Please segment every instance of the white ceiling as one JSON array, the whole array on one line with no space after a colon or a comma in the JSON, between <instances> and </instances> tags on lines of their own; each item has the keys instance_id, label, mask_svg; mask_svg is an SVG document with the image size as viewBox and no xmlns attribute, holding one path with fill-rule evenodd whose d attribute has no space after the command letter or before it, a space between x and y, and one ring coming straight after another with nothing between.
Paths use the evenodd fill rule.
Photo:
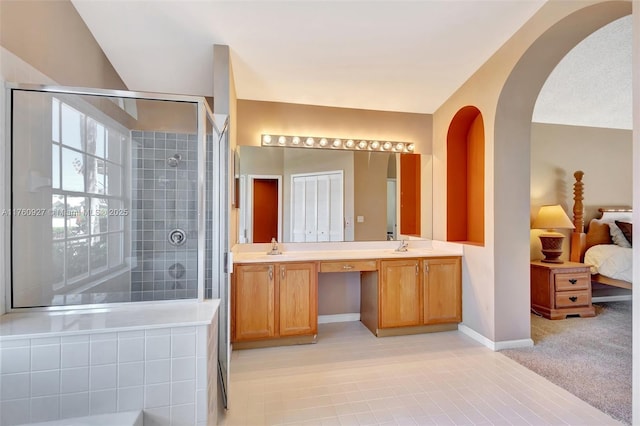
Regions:
<instances>
[{"instance_id":1,"label":"white ceiling","mask_svg":"<svg viewBox=\"0 0 640 426\"><path fill-rule=\"evenodd\" d=\"M493 0L353 1L275 1L101 0L71 0L129 90L212 96L213 84L213 44L229 45L238 98L330 106L423 113L432 113L525 22L542 6L545 0L497 1ZM567 76L558 71L559 77L546 87L548 101L540 102L535 111L540 121L554 121L544 111L543 104L559 107L558 96L575 93L573 86L567 87ZM586 67L581 56L573 64L580 74ZM586 74L580 82L584 85L600 71ZM628 51L629 77L628 95L630 103L630 29ZM568 73L569 82L579 82L574 71ZM594 45L609 54L606 43ZM615 49L622 57L628 52Z\"/></svg>"}]
</instances>

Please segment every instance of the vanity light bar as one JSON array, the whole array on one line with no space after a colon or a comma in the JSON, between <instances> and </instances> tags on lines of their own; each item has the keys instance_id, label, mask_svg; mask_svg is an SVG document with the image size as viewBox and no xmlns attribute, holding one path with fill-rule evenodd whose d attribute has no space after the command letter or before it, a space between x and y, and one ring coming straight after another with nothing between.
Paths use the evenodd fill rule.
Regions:
<instances>
[{"instance_id":1,"label":"vanity light bar","mask_svg":"<svg viewBox=\"0 0 640 426\"><path fill-rule=\"evenodd\" d=\"M415 148L415 144L407 142L387 141L333 138L319 137L277 135L263 134L261 137L261 146L268 146L293 147L323 149L369 151L393 152L406 153L413 153Z\"/></svg>"}]
</instances>

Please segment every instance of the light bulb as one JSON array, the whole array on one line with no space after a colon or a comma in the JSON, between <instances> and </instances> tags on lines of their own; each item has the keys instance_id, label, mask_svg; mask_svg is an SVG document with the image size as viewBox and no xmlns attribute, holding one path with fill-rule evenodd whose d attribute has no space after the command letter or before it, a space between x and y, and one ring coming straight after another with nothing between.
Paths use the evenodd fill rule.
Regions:
<instances>
[{"instance_id":1,"label":"light bulb","mask_svg":"<svg viewBox=\"0 0 640 426\"><path fill-rule=\"evenodd\" d=\"M365 140L361 140L358 144L358 148L361 149L363 149L367 147L367 142Z\"/></svg>"},{"instance_id":2,"label":"light bulb","mask_svg":"<svg viewBox=\"0 0 640 426\"><path fill-rule=\"evenodd\" d=\"M385 142L382 147L384 149L382 150L387 150L391 148L392 144L389 142Z\"/></svg>"},{"instance_id":3,"label":"light bulb","mask_svg":"<svg viewBox=\"0 0 640 426\"><path fill-rule=\"evenodd\" d=\"M292 144L297 145L300 143L300 138L296 136L292 138Z\"/></svg>"},{"instance_id":4,"label":"light bulb","mask_svg":"<svg viewBox=\"0 0 640 426\"><path fill-rule=\"evenodd\" d=\"M398 151L402 151L404 148L404 144L402 143L397 143L395 147L395 150Z\"/></svg>"},{"instance_id":5,"label":"light bulb","mask_svg":"<svg viewBox=\"0 0 640 426\"><path fill-rule=\"evenodd\" d=\"M413 152L415 148L414 144L409 144L407 145L407 149L409 152Z\"/></svg>"},{"instance_id":6,"label":"light bulb","mask_svg":"<svg viewBox=\"0 0 640 426\"><path fill-rule=\"evenodd\" d=\"M315 142L313 138L309 137L305 140L305 144L310 147L311 146L313 146Z\"/></svg>"},{"instance_id":7,"label":"light bulb","mask_svg":"<svg viewBox=\"0 0 640 426\"><path fill-rule=\"evenodd\" d=\"M271 142L271 136L269 135L263 135L263 143L268 144L272 143Z\"/></svg>"},{"instance_id":8,"label":"light bulb","mask_svg":"<svg viewBox=\"0 0 640 426\"><path fill-rule=\"evenodd\" d=\"M319 144L320 146L325 147L328 143L327 139L326 138L322 138L321 140L320 138Z\"/></svg>"},{"instance_id":9,"label":"light bulb","mask_svg":"<svg viewBox=\"0 0 640 426\"><path fill-rule=\"evenodd\" d=\"M372 149L376 150L378 149L380 145L378 141L372 141L371 145L370 145Z\"/></svg>"},{"instance_id":10,"label":"light bulb","mask_svg":"<svg viewBox=\"0 0 640 426\"><path fill-rule=\"evenodd\" d=\"M335 139L333 142L333 147L337 147L336 148L341 146L342 144L342 143L341 139Z\"/></svg>"},{"instance_id":11,"label":"light bulb","mask_svg":"<svg viewBox=\"0 0 640 426\"><path fill-rule=\"evenodd\" d=\"M345 144L346 147L348 148L352 148L354 146L355 142L353 140L349 139Z\"/></svg>"},{"instance_id":12,"label":"light bulb","mask_svg":"<svg viewBox=\"0 0 640 426\"><path fill-rule=\"evenodd\" d=\"M284 136L280 136L278 139L278 144L283 145L285 145L286 141L286 137Z\"/></svg>"}]
</instances>

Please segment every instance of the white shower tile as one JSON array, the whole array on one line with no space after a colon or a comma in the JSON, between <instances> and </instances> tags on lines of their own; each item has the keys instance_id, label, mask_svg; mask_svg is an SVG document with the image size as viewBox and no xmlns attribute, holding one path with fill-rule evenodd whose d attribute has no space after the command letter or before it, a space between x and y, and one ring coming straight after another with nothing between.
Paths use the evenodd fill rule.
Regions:
<instances>
[{"instance_id":1,"label":"white shower tile","mask_svg":"<svg viewBox=\"0 0 640 426\"><path fill-rule=\"evenodd\" d=\"M195 422L195 404L184 404L186 405L171 406L171 424L178 425L193 425Z\"/></svg>"},{"instance_id":2,"label":"white shower tile","mask_svg":"<svg viewBox=\"0 0 640 426\"><path fill-rule=\"evenodd\" d=\"M36 371L56 369L60 368L60 344L55 345L37 346L32 346L31 351L31 370Z\"/></svg>"},{"instance_id":3,"label":"white shower tile","mask_svg":"<svg viewBox=\"0 0 640 426\"><path fill-rule=\"evenodd\" d=\"M145 331L143 330L134 330L132 331L128 331L118 332L117 334L118 340L123 339L140 338L144 338L145 336Z\"/></svg>"},{"instance_id":4,"label":"white shower tile","mask_svg":"<svg viewBox=\"0 0 640 426\"><path fill-rule=\"evenodd\" d=\"M59 419L59 410L60 400L58 395L53 396L30 398L30 422L42 422Z\"/></svg>"},{"instance_id":5,"label":"white shower tile","mask_svg":"<svg viewBox=\"0 0 640 426\"><path fill-rule=\"evenodd\" d=\"M164 360L159 360L147 361L145 364L145 384L149 384L164 383L171 381L171 359L166 359Z\"/></svg>"},{"instance_id":6,"label":"white shower tile","mask_svg":"<svg viewBox=\"0 0 640 426\"><path fill-rule=\"evenodd\" d=\"M22 399L20 400L2 401L0 405L0 424L4 426L10 426L24 424L30 421L30 399Z\"/></svg>"},{"instance_id":7,"label":"white shower tile","mask_svg":"<svg viewBox=\"0 0 640 426\"><path fill-rule=\"evenodd\" d=\"M135 387L119 388L117 392L118 408L118 412L138 410L142 410L144 407L144 388L140 386Z\"/></svg>"},{"instance_id":8,"label":"white shower tile","mask_svg":"<svg viewBox=\"0 0 640 426\"><path fill-rule=\"evenodd\" d=\"M34 397L49 396L58 394L60 387L60 370L53 370L49 371L32 372L31 376L31 396Z\"/></svg>"},{"instance_id":9,"label":"white shower tile","mask_svg":"<svg viewBox=\"0 0 640 426\"><path fill-rule=\"evenodd\" d=\"M177 381L190 380L195 379L195 372L196 366L195 357L187 357L183 358L175 358L171 360L171 381Z\"/></svg>"},{"instance_id":10,"label":"white shower tile","mask_svg":"<svg viewBox=\"0 0 640 426\"><path fill-rule=\"evenodd\" d=\"M186 357L195 356L196 352L196 336L194 332L190 334L175 334L171 336L171 355L173 358L182 357Z\"/></svg>"},{"instance_id":11,"label":"white shower tile","mask_svg":"<svg viewBox=\"0 0 640 426\"><path fill-rule=\"evenodd\" d=\"M89 392L79 392L81 393L66 394L60 395L60 418L64 419L67 418L88 416L90 414L89 403Z\"/></svg>"},{"instance_id":12,"label":"white shower tile","mask_svg":"<svg viewBox=\"0 0 640 426\"><path fill-rule=\"evenodd\" d=\"M89 343L87 339L86 341L75 341L61 344L61 368L81 367L89 366Z\"/></svg>"},{"instance_id":13,"label":"white shower tile","mask_svg":"<svg viewBox=\"0 0 640 426\"><path fill-rule=\"evenodd\" d=\"M115 364L117 361L117 340L113 339L101 340L93 341L93 338L90 344L90 365Z\"/></svg>"},{"instance_id":14,"label":"white shower tile","mask_svg":"<svg viewBox=\"0 0 640 426\"><path fill-rule=\"evenodd\" d=\"M140 337L138 338L134 338L118 339L118 362L122 363L127 362L144 361L144 338Z\"/></svg>"},{"instance_id":15,"label":"white shower tile","mask_svg":"<svg viewBox=\"0 0 640 426\"><path fill-rule=\"evenodd\" d=\"M27 372L30 370L30 347L20 347L8 348L2 347L0 350L0 374Z\"/></svg>"},{"instance_id":16,"label":"white shower tile","mask_svg":"<svg viewBox=\"0 0 640 426\"><path fill-rule=\"evenodd\" d=\"M116 412L117 409L116 392L115 388L107 390L93 391L89 393L90 401L90 414L93 415L98 414L111 413Z\"/></svg>"},{"instance_id":17,"label":"white shower tile","mask_svg":"<svg viewBox=\"0 0 640 426\"><path fill-rule=\"evenodd\" d=\"M144 408L154 408L166 406L170 405L170 383L164 383L162 384L157 384L149 385L145 386L145 395Z\"/></svg>"},{"instance_id":18,"label":"white shower tile","mask_svg":"<svg viewBox=\"0 0 640 426\"><path fill-rule=\"evenodd\" d=\"M164 335L156 336L147 336L145 340L146 340L145 349L145 360L167 359L171 357L171 336L168 334Z\"/></svg>"},{"instance_id":19,"label":"white shower tile","mask_svg":"<svg viewBox=\"0 0 640 426\"><path fill-rule=\"evenodd\" d=\"M30 373L16 373L14 374L4 374L0 376L0 400L4 401L24 398L28 398L30 395Z\"/></svg>"},{"instance_id":20,"label":"white shower tile","mask_svg":"<svg viewBox=\"0 0 640 426\"><path fill-rule=\"evenodd\" d=\"M31 339L31 346L42 346L55 345L59 345L61 340L60 341L60 337L43 337L39 338L35 338Z\"/></svg>"},{"instance_id":21,"label":"white shower tile","mask_svg":"<svg viewBox=\"0 0 640 426\"><path fill-rule=\"evenodd\" d=\"M79 367L81 368L60 369L60 391L62 394L84 392L88 391L89 387L89 367Z\"/></svg>"},{"instance_id":22,"label":"white shower tile","mask_svg":"<svg viewBox=\"0 0 640 426\"><path fill-rule=\"evenodd\" d=\"M89 335L87 334L79 334L77 335L61 336L60 340L62 344L69 343L88 343L89 341Z\"/></svg>"},{"instance_id":23,"label":"white shower tile","mask_svg":"<svg viewBox=\"0 0 640 426\"><path fill-rule=\"evenodd\" d=\"M145 372L144 363L140 362L135 362L133 363L122 363L118 364L118 388L124 387L139 386L144 384L144 374Z\"/></svg>"},{"instance_id":24,"label":"white shower tile","mask_svg":"<svg viewBox=\"0 0 640 426\"><path fill-rule=\"evenodd\" d=\"M118 336L118 334L114 332L106 332L104 333L94 333L90 335L90 340L91 342L116 340Z\"/></svg>"},{"instance_id":25,"label":"white shower tile","mask_svg":"<svg viewBox=\"0 0 640 426\"><path fill-rule=\"evenodd\" d=\"M195 386L195 381L192 380L188 381L171 382L171 405L191 404L195 403L195 395L196 391Z\"/></svg>"},{"instance_id":26,"label":"white shower tile","mask_svg":"<svg viewBox=\"0 0 640 426\"><path fill-rule=\"evenodd\" d=\"M117 385L117 368L116 364L110 364L106 365L92 366L90 370L90 391L110 389L115 389Z\"/></svg>"}]
</instances>

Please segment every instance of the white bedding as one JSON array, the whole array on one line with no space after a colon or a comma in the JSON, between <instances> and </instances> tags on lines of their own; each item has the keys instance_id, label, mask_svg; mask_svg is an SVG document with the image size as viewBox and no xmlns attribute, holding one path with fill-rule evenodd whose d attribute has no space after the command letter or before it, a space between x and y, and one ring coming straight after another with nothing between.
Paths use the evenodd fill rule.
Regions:
<instances>
[{"instance_id":1,"label":"white bedding","mask_svg":"<svg viewBox=\"0 0 640 426\"><path fill-rule=\"evenodd\" d=\"M590 248L585 252L584 263L592 265L591 270L592 274L598 273L607 277L632 282L632 269L633 265L632 252L632 248L621 247L614 244L608 244L606 245L597 245Z\"/></svg>"}]
</instances>

